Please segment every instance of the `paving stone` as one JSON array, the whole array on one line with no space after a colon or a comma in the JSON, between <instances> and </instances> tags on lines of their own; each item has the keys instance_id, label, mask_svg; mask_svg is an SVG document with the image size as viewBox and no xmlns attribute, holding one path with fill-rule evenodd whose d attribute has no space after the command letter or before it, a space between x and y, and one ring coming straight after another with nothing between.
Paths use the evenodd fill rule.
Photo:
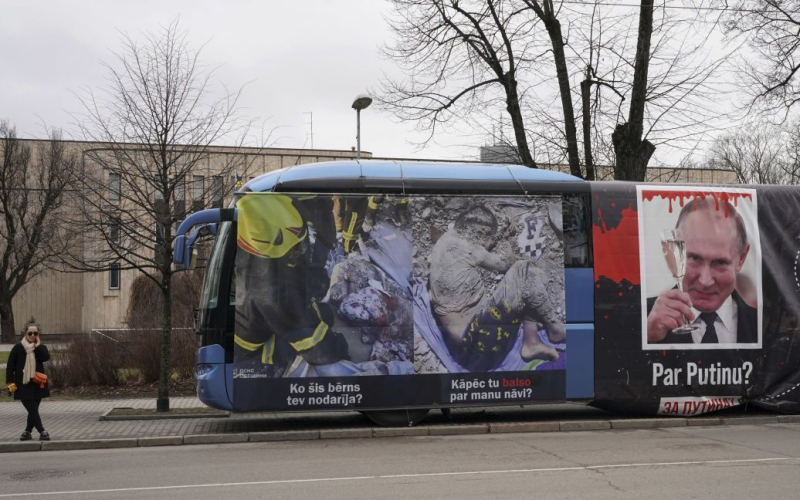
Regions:
<instances>
[{"instance_id":1,"label":"paving stone","mask_svg":"<svg viewBox=\"0 0 800 500\"><path fill-rule=\"evenodd\" d=\"M612 420L610 421L612 429L641 429L656 428L679 427L687 426L687 419L683 418L643 418L641 419L624 419Z\"/></svg>"},{"instance_id":2,"label":"paving stone","mask_svg":"<svg viewBox=\"0 0 800 500\"><path fill-rule=\"evenodd\" d=\"M142 437L138 438L138 446L142 447L155 446L162 446L179 445L183 444L184 436L159 436L155 437Z\"/></svg>"},{"instance_id":3,"label":"paving stone","mask_svg":"<svg viewBox=\"0 0 800 500\"><path fill-rule=\"evenodd\" d=\"M18 442L0 443L0 453L16 452L35 451L39 451L41 448L41 442L35 441L30 441L26 442Z\"/></svg>"},{"instance_id":4,"label":"paving stone","mask_svg":"<svg viewBox=\"0 0 800 500\"><path fill-rule=\"evenodd\" d=\"M428 435L428 428L423 426L424 427L377 427L372 429L373 433L373 437L390 437L413 436L421 436Z\"/></svg>"},{"instance_id":5,"label":"paving stone","mask_svg":"<svg viewBox=\"0 0 800 500\"><path fill-rule=\"evenodd\" d=\"M707 426L722 425L722 419L717 417L698 417L694 418L687 418L687 426Z\"/></svg>"},{"instance_id":6,"label":"paving stone","mask_svg":"<svg viewBox=\"0 0 800 500\"><path fill-rule=\"evenodd\" d=\"M765 417L740 417L722 418L722 425L754 425L773 424L778 423L777 416L767 416Z\"/></svg>"},{"instance_id":7,"label":"paving stone","mask_svg":"<svg viewBox=\"0 0 800 500\"><path fill-rule=\"evenodd\" d=\"M564 421L560 422L560 431L584 431L603 430L610 429L611 425L609 421L601 420L596 421Z\"/></svg>"},{"instance_id":8,"label":"paving stone","mask_svg":"<svg viewBox=\"0 0 800 500\"><path fill-rule=\"evenodd\" d=\"M245 433L238 433L234 434L218 434L196 435L189 435L183 436L183 444L215 444L234 443L247 442L249 436Z\"/></svg>"},{"instance_id":9,"label":"paving stone","mask_svg":"<svg viewBox=\"0 0 800 500\"><path fill-rule=\"evenodd\" d=\"M337 439L360 438L373 438L373 433L372 428L349 428L345 429L332 429L320 430L320 439Z\"/></svg>"},{"instance_id":10,"label":"paving stone","mask_svg":"<svg viewBox=\"0 0 800 500\"><path fill-rule=\"evenodd\" d=\"M51 441L46 441L41 443L43 451L53 451L73 450L96 449L119 448L128 448L137 446L137 439L133 438L121 438L119 439L105 439L83 440Z\"/></svg>"},{"instance_id":11,"label":"paving stone","mask_svg":"<svg viewBox=\"0 0 800 500\"><path fill-rule=\"evenodd\" d=\"M311 440L320 439L320 432L315 430L302 430L298 431L284 431L262 432L251 432L249 435L249 441L254 442L281 441Z\"/></svg>"},{"instance_id":12,"label":"paving stone","mask_svg":"<svg viewBox=\"0 0 800 500\"><path fill-rule=\"evenodd\" d=\"M489 424L463 424L461 425L452 425L432 426L428 426L428 434L432 436L466 435L484 434L489 432Z\"/></svg>"},{"instance_id":13,"label":"paving stone","mask_svg":"<svg viewBox=\"0 0 800 500\"><path fill-rule=\"evenodd\" d=\"M536 432L556 432L560 430L559 422L518 422L514 423L494 423L489 425L489 432L494 433L513 433Z\"/></svg>"}]
</instances>

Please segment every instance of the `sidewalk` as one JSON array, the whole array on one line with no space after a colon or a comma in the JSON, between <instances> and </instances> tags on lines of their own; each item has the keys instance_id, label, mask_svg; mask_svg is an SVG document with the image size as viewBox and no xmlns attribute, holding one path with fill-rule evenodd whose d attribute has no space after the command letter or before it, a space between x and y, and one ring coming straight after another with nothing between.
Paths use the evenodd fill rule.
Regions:
<instances>
[{"instance_id":1,"label":"sidewalk","mask_svg":"<svg viewBox=\"0 0 800 500\"><path fill-rule=\"evenodd\" d=\"M800 423L800 415L779 415L756 410L733 409L703 417L688 418L634 418L617 415L579 403L548 404L525 407L462 408L453 410L449 421L438 411L432 411L427 419L416 427L388 428L377 427L359 412L253 413L232 415L225 418L185 418L99 421L99 417L112 408L155 408L155 399L137 399L52 401L45 399L40 410L43 421L53 440L49 442L18 442L19 435L24 429L26 413L20 402L0 402L0 452L148 446L342 438L360 438L522 432L559 432L589 430L632 429L710 425ZM171 398L171 408L203 408L202 404L194 397Z\"/></svg>"},{"instance_id":2,"label":"sidewalk","mask_svg":"<svg viewBox=\"0 0 800 500\"><path fill-rule=\"evenodd\" d=\"M49 342L46 344L49 350L62 350L66 348L67 344L62 342L50 343ZM0 344L0 352L8 352L12 349L15 344L8 343L6 344Z\"/></svg>"}]
</instances>

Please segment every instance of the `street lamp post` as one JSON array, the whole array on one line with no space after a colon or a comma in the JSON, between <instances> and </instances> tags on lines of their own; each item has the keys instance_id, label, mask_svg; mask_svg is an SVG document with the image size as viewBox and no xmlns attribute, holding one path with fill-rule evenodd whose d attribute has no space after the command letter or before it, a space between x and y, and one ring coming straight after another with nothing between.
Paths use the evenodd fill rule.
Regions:
<instances>
[{"instance_id":1,"label":"street lamp post","mask_svg":"<svg viewBox=\"0 0 800 500\"><path fill-rule=\"evenodd\" d=\"M359 94L355 99L352 104L352 108L356 110L357 114L357 159L360 159L360 111L367 108L372 103L372 99L369 95L365 94Z\"/></svg>"}]
</instances>

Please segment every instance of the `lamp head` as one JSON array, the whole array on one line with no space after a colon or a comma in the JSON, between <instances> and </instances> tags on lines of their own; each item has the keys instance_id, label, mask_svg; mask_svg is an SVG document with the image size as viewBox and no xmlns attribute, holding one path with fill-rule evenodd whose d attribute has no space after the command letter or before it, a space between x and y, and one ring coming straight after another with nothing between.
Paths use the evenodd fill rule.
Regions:
<instances>
[{"instance_id":1,"label":"lamp head","mask_svg":"<svg viewBox=\"0 0 800 500\"><path fill-rule=\"evenodd\" d=\"M371 95L363 94L359 94L355 99L352 104L352 108L359 111L365 109L371 105L372 101Z\"/></svg>"}]
</instances>

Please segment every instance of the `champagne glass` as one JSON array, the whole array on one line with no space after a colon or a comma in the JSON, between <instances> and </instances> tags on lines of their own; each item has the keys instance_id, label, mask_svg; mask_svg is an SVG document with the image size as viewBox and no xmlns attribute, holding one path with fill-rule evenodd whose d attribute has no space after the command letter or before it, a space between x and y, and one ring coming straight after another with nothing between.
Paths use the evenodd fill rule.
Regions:
<instances>
[{"instance_id":1,"label":"champagne glass","mask_svg":"<svg viewBox=\"0 0 800 500\"><path fill-rule=\"evenodd\" d=\"M676 282L679 290L683 291L683 279L685 275L686 267L686 246L679 229L661 231L661 239L662 249L667 266ZM682 316L684 324L672 330L673 333L680 334L688 334L698 329L698 325L693 325L689 323L685 316Z\"/></svg>"}]
</instances>

